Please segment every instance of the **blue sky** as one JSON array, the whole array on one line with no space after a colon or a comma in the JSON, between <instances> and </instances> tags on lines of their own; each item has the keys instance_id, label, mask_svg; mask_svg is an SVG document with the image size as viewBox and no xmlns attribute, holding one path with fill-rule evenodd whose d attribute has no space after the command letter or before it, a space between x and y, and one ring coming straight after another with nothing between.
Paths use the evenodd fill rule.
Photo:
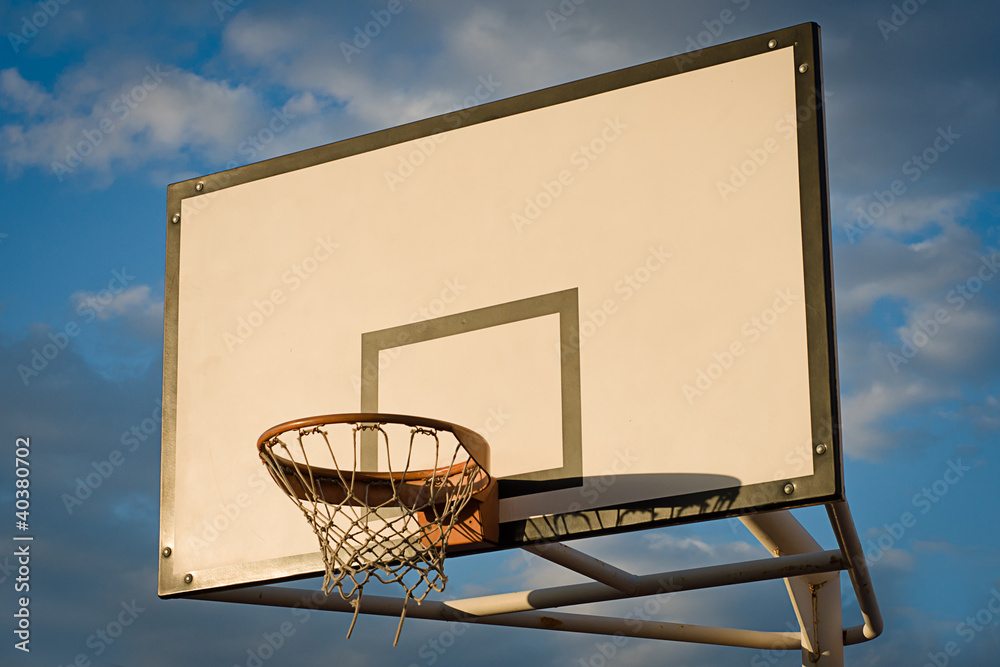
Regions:
<instances>
[{"instance_id":1,"label":"blue sky","mask_svg":"<svg viewBox=\"0 0 1000 667\"><path fill-rule=\"evenodd\" d=\"M289 620L296 630L266 664L418 665L593 664L601 638L511 629L471 628L441 641L448 626L408 621L398 648L391 648L392 619L361 619L350 642L343 639L349 619L336 614L299 621L286 610L160 599L155 596L166 184L461 108L485 75L502 82L496 96L505 97L688 51L693 43L716 44L812 20L822 25L847 490L887 623L883 638L847 650L848 665L924 664L954 641L958 652L948 664L993 665L1000 646L1000 619L987 605L1000 586L1000 533L991 508L996 488L1000 426L1000 190L996 165L1000 58L994 45L1000 12L995 3L730 1L674 2L589 0L560 2L402 2L402 10L363 48L343 48L387 1L281 4L262 0L180 0L169 3L0 0L0 190L0 440L8 453L0 467L0 498L8 520L0 535L13 536L15 439L32 437L32 653L13 650L13 541L0 549L4 629L0 663L63 666L82 656L96 665L247 665L252 652ZM766 553L737 522L729 520L594 540L582 548L641 573L760 557ZM782 630L795 619L781 584L771 583L676 595L661 611L664 620ZM449 568L455 595L517 589L570 579L516 552L455 560ZM631 639L608 664L799 664L796 656ZM64 503L83 476L112 470L80 505ZM822 513L810 508L797 515L832 547ZM845 589L845 623L860 621L849 587ZM115 639L98 635L118 618L130 620ZM288 119L278 132L262 133L276 113ZM77 157L66 147L87 139L92 149Z\"/></svg>"}]
</instances>

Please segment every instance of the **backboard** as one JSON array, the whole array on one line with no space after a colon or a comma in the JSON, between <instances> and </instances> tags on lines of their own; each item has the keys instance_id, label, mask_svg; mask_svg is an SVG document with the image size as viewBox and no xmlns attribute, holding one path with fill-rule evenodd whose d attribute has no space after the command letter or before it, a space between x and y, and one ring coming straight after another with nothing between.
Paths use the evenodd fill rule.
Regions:
<instances>
[{"instance_id":1,"label":"backboard","mask_svg":"<svg viewBox=\"0 0 1000 667\"><path fill-rule=\"evenodd\" d=\"M160 570L159 593L164 596L314 575L323 569L313 532L261 465L254 446L262 432L283 421L337 412L390 412L446 420L477 431L488 441L500 496L500 548L831 501L843 498L818 28L807 24L491 103L173 185L168 188Z\"/></svg>"}]
</instances>

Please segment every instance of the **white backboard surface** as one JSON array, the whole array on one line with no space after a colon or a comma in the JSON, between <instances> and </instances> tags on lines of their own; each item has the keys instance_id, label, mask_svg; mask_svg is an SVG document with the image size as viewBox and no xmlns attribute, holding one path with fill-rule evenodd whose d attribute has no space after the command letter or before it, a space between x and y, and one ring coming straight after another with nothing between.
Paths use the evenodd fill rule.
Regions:
<instances>
[{"instance_id":1,"label":"white backboard surface","mask_svg":"<svg viewBox=\"0 0 1000 667\"><path fill-rule=\"evenodd\" d=\"M832 311L818 44L807 25L558 87L171 186L169 195L162 520L160 594L166 595L315 574L322 569L316 539L300 512L270 479L255 451L258 435L282 421L336 412L389 412L443 419L476 430L490 442L493 474L500 479L501 546L719 517L764 508L811 504L841 497Z\"/></svg>"}]
</instances>

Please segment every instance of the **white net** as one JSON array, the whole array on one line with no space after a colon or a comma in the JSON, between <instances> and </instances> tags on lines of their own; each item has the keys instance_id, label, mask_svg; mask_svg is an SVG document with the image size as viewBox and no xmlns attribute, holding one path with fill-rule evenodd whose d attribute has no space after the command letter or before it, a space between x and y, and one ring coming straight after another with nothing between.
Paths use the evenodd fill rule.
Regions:
<instances>
[{"instance_id":1,"label":"white net","mask_svg":"<svg viewBox=\"0 0 1000 667\"><path fill-rule=\"evenodd\" d=\"M260 443L260 457L277 483L301 509L318 538L325 569L323 589L328 595L336 589L344 599L352 599L356 618L364 585L374 576L381 583L401 585L406 591L400 628L408 600L422 601L431 590L443 591L447 580L442 567L449 537L471 497L489 481L489 477L451 433L428 427L380 423L345 422L291 429ZM376 461L375 470L359 470L363 460Z\"/></svg>"}]
</instances>

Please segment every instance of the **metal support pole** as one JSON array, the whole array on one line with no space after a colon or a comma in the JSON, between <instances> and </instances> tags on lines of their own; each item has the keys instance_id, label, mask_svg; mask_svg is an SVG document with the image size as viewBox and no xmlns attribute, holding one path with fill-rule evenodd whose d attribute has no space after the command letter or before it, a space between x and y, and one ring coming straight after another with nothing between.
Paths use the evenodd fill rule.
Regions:
<instances>
[{"instance_id":1,"label":"metal support pole","mask_svg":"<svg viewBox=\"0 0 1000 667\"><path fill-rule=\"evenodd\" d=\"M618 568L598 559L560 543L552 542L522 546L523 550L562 566L615 589L629 596L633 596L638 593L639 585L639 577Z\"/></svg>"},{"instance_id":2,"label":"metal support pole","mask_svg":"<svg viewBox=\"0 0 1000 667\"><path fill-rule=\"evenodd\" d=\"M446 601L424 600L422 604L393 597L363 596L358 613L399 617L405 607L407 617L436 620L690 642L765 649L801 651L803 667L843 667L843 645L875 638L882 632L882 619L847 502L836 502L826 507L840 548L826 552L787 510L746 516L740 519L772 554L773 558L637 576L562 544L532 545L523 549L595 580L585 583ZM766 632L602 616L541 611L549 608L649 596L783 578L802 632ZM357 601L313 591L273 586L206 592L189 596L197 599L354 613ZM839 570L848 569L866 624L842 630Z\"/></svg>"},{"instance_id":3,"label":"metal support pole","mask_svg":"<svg viewBox=\"0 0 1000 667\"><path fill-rule=\"evenodd\" d=\"M837 550L792 556L779 559L766 559L639 576L634 595L629 595L600 583L592 582L447 601L448 606L465 613L481 616L593 603L605 601L729 585L841 570L846 566Z\"/></svg>"},{"instance_id":4,"label":"metal support pole","mask_svg":"<svg viewBox=\"0 0 1000 667\"><path fill-rule=\"evenodd\" d=\"M843 633L839 581L839 573L802 576L785 579L786 586L802 631L802 663L804 667L843 667ZM787 510L741 517L741 521L774 556L783 556L821 551L821 547L815 540Z\"/></svg>"},{"instance_id":5,"label":"metal support pole","mask_svg":"<svg viewBox=\"0 0 1000 667\"><path fill-rule=\"evenodd\" d=\"M447 603L425 599L421 604L411 601L406 606L406 617L503 626L565 631L570 632L680 641L706 644L768 649L795 649L800 643L799 633L758 631L565 613L521 612L481 617L458 612ZM245 589L200 594L194 597L199 599L283 607L294 607L335 611L354 612L351 602L334 595L326 596L315 591L277 587L256 587ZM361 613L397 617L401 615L403 598L364 595L361 602Z\"/></svg>"},{"instance_id":6,"label":"metal support pole","mask_svg":"<svg viewBox=\"0 0 1000 667\"><path fill-rule=\"evenodd\" d=\"M865 557L848 503L844 501L828 504L827 509L840 548L849 565L849 573L865 624L844 629L844 645L860 643L877 637L883 632L883 620L871 580Z\"/></svg>"}]
</instances>

